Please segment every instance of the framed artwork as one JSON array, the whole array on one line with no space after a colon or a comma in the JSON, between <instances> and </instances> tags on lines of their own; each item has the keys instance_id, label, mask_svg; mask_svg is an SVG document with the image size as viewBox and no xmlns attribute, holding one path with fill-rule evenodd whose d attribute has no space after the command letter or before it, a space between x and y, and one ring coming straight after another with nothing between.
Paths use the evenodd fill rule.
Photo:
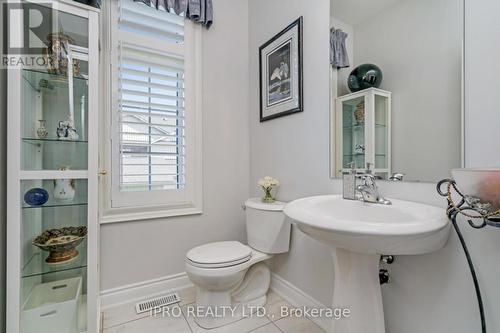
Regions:
<instances>
[{"instance_id":1,"label":"framed artwork","mask_svg":"<svg viewBox=\"0 0 500 333\"><path fill-rule=\"evenodd\" d=\"M303 17L302 16L259 48L260 70L260 122L294 113L303 111L303 94L302 49L302 35Z\"/></svg>"}]
</instances>

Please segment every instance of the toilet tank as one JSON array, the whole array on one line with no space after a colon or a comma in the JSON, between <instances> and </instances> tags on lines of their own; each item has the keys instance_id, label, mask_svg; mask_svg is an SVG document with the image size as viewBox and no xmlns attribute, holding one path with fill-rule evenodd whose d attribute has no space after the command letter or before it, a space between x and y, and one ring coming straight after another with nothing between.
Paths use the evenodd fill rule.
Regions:
<instances>
[{"instance_id":1,"label":"toilet tank","mask_svg":"<svg viewBox=\"0 0 500 333\"><path fill-rule=\"evenodd\" d=\"M245 201L246 215L246 225L248 245L257 250L269 254L284 253L289 251L290 235L291 224L283 212L285 203L281 202L269 203L263 203L261 198L253 198Z\"/></svg>"}]
</instances>

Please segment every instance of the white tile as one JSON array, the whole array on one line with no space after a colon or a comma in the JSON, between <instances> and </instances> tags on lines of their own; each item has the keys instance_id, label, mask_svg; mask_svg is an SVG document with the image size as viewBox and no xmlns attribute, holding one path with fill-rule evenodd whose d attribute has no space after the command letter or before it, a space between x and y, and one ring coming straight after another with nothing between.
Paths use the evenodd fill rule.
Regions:
<instances>
[{"instance_id":1,"label":"white tile","mask_svg":"<svg viewBox=\"0 0 500 333\"><path fill-rule=\"evenodd\" d=\"M279 320L275 322L276 326L281 330L286 333L325 333L325 331L307 318L287 317Z\"/></svg>"},{"instance_id":2,"label":"white tile","mask_svg":"<svg viewBox=\"0 0 500 333\"><path fill-rule=\"evenodd\" d=\"M123 304L109 308L104 311L103 322L103 327L104 329L119 325L125 323L143 318L150 316L149 312L143 313L138 315L135 310L135 302L133 303L129 303Z\"/></svg>"},{"instance_id":3,"label":"white tile","mask_svg":"<svg viewBox=\"0 0 500 333\"><path fill-rule=\"evenodd\" d=\"M249 332L252 333L283 333L272 323L269 324L264 326L256 329L252 331Z\"/></svg>"},{"instance_id":4,"label":"white tile","mask_svg":"<svg viewBox=\"0 0 500 333\"><path fill-rule=\"evenodd\" d=\"M157 317L148 317L132 321L103 330L103 333L178 333L192 333L187 322L181 314L180 317L158 315ZM180 309L177 305L178 311L180 311Z\"/></svg>"},{"instance_id":5,"label":"white tile","mask_svg":"<svg viewBox=\"0 0 500 333\"><path fill-rule=\"evenodd\" d=\"M272 291L270 291L267 296L267 302L265 306L266 313L268 317L271 321L276 321L280 319L281 319L281 309L284 307L290 308L292 307L289 303L282 299L279 295Z\"/></svg>"},{"instance_id":6,"label":"white tile","mask_svg":"<svg viewBox=\"0 0 500 333\"><path fill-rule=\"evenodd\" d=\"M208 330L204 329L197 325L192 315L188 315L185 305L183 311L185 315L191 329L193 333L245 333L266 325L270 323L269 319L265 316L251 316L244 318L240 320L224 326L214 329Z\"/></svg>"},{"instance_id":7,"label":"white tile","mask_svg":"<svg viewBox=\"0 0 500 333\"><path fill-rule=\"evenodd\" d=\"M187 288L177 292L178 293L181 300L181 302L179 304L181 307L185 305L194 303L196 298L196 291L194 285L193 287Z\"/></svg>"}]
</instances>

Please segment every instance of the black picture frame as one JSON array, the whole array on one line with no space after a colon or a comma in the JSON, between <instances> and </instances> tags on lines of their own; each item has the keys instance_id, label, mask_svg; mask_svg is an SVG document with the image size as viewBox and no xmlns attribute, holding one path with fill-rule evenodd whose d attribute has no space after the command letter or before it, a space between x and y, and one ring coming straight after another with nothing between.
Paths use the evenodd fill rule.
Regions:
<instances>
[{"instance_id":1,"label":"black picture frame","mask_svg":"<svg viewBox=\"0 0 500 333\"><path fill-rule=\"evenodd\" d=\"M287 27L269 40L259 48L259 67L260 111L260 123L269 120L304 111L303 110L304 101L303 94L303 16L301 16ZM283 110L270 114L265 115L265 108L269 106L270 97L269 96L269 85L272 81L268 75L263 76L263 66L268 69L269 65L269 56L274 52L285 52L287 47L286 43L290 44L290 54L296 52L297 56L297 60L293 61L290 55L290 62L288 68L290 72L289 86L289 91L296 83L296 88L298 93L296 98L292 96L287 99L292 100L295 105L289 109ZM294 29L297 29L297 39L296 43L288 43L293 39L280 44L277 43L283 36ZM263 53L270 47L274 47L273 51L266 53L266 63L263 63ZM275 105L284 104L278 100ZM297 68L297 71L293 71L292 68ZM298 82L293 82L292 78ZM270 72L267 69L266 74ZM296 47L296 50L291 49ZM266 93L263 92L266 88Z\"/></svg>"}]
</instances>

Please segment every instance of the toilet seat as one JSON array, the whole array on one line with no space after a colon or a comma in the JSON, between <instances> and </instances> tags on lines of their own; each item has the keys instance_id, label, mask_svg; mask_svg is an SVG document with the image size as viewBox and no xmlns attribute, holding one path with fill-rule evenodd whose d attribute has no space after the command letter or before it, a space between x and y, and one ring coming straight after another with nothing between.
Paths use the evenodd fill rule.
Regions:
<instances>
[{"instance_id":1,"label":"toilet seat","mask_svg":"<svg viewBox=\"0 0 500 333\"><path fill-rule=\"evenodd\" d=\"M233 266L244 263L250 260L252 256L252 252L251 248L236 241L226 241L224 242L219 242L211 243L196 247L189 251L186 256L189 263L195 267L204 268L221 268Z\"/></svg>"}]
</instances>

